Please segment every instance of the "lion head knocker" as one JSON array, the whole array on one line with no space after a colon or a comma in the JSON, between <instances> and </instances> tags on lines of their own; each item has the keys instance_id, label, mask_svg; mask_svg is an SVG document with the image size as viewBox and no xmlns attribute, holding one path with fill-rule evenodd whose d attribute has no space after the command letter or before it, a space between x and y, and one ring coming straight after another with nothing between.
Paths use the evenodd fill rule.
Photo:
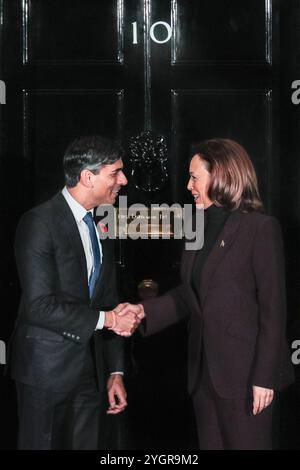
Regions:
<instances>
[{"instance_id":1,"label":"lion head knocker","mask_svg":"<svg viewBox=\"0 0 300 470\"><path fill-rule=\"evenodd\" d=\"M145 131L139 135L131 138L129 144L130 160L132 167L131 175L136 188L148 192L160 191L166 184L168 179L167 160L167 144L164 136L156 135L150 131Z\"/></svg>"}]
</instances>

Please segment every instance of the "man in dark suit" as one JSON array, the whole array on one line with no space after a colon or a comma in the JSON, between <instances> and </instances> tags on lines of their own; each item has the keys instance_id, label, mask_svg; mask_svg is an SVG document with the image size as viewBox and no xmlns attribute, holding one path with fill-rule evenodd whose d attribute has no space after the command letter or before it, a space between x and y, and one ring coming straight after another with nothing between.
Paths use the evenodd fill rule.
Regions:
<instances>
[{"instance_id":1,"label":"man in dark suit","mask_svg":"<svg viewBox=\"0 0 300 470\"><path fill-rule=\"evenodd\" d=\"M123 171L122 150L116 143L98 136L79 138L68 147L64 157L65 188L50 200L24 214L18 226L15 243L15 251L22 292L18 318L11 342L10 360L11 376L16 380L19 412L19 435L18 448L23 449L97 449L99 445L100 420L104 405L105 390L107 386L109 406L108 413L115 414L124 410L127 404L122 375L124 371L122 338L113 332L132 331L137 324L135 316L118 317L112 310L119 302L116 287L112 240L100 240L93 219L92 209L101 204L114 204L119 190L127 181Z\"/></svg>"}]
</instances>

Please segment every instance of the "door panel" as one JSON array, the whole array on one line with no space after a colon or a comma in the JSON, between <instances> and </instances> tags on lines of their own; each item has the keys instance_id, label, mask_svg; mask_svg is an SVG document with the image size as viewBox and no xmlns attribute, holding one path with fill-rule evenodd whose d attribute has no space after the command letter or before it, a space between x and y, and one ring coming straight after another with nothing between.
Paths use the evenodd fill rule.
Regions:
<instances>
[{"instance_id":1,"label":"door panel","mask_svg":"<svg viewBox=\"0 0 300 470\"><path fill-rule=\"evenodd\" d=\"M268 202L268 197L270 174L276 155L271 153L272 143L272 92L268 90L219 90L172 90L172 129L175 166L177 170L173 176L173 183L176 189L176 179L185 172L188 165L189 143L217 136L224 136L235 139L248 149L253 158L257 172L263 199ZM174 190L183 199L186 192L186 181L178 181L178 189ZM185 201L189 201L188 195Z\"/></svg>"},{"instance_id":2,"label":"door panel","mask_svg":"<svg viewBox=\"0 0 300 470\"><path fill-rule=\"evenodd\" d=\"M56 65L60 64L85 65L89 64L102 65L107 64L122 65L124 61L124 11L123 0L102 1L100 9L98 0L88 0L84 8L82 0L73 0L71 4L69 0L54 0L47 2L40 0L23 0L23 60L25 64L34 65Z\"/></svg>"},{"instance_id":3,"label":"door panel","mask_svg":"<svg viewBox=\"0 0 300 470\"><path fill-rule=\"evenodd\" d=\"M98 134L110 137L122 137L123 124L124 90L55 90L51 90L31 90L23 92L24 107L23 112L24 139L23 154L23 159L26 164L26 177L24 191L24 197L29 197L37 203L45 200L56 192L59 187L63 187L62 156L69 142L78 136L89 134ZM53 136L55 136L55 148L53 144Z\"/></svg>"},{"instance_id":4,"label":"door panel","mask_svg":"<svg viewBox=\"0 0 300 470\"><path fill-rule=\"evenodd\" d=\"M194 0L188 1L172 0L172 22L174 26L172 61L174 65L198 64L204 66L210 64L218 65L231 64L252 64L270 65L272 61L272 0L256 0L246 3L238 0L228 1Z\"/></svg>"}]
</instances>

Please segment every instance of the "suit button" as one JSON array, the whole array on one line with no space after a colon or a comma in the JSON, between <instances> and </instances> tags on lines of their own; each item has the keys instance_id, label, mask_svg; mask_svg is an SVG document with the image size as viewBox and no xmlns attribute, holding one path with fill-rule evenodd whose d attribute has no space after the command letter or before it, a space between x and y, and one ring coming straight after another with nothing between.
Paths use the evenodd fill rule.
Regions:
<instances>
[{"instance_id":1,"label":"suit button","mask_svg":"<svg viewBox=\"0 0 300 470\"><path fill-rule=\"evenodd\" d=\"M69 333L66 335L69 337L72 335Z\"/></svg>"},{"instance_id":2,"label":"suit button","mask_svg":"<svg viewBox=\"0 0 300 470\"><path fill-rule=\"evenodd\" d=\"M75 338L75 336L76 335L72 334L72 338Z\"/></svg>"},{"instance_id":3,"label":"suit button","mask_svg":"<svg viewBox=\"0 0 300 470\"><path fill-rule=\"evenodd\" d=\"M78 340L81 338L78 336L75 338Z\"/></svg>"}]
</instances>

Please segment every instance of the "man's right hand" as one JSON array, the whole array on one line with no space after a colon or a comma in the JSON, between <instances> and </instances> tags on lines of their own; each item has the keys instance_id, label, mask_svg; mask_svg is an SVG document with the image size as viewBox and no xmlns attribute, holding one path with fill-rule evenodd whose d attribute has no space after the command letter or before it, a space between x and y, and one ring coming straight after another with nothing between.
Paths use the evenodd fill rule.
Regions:
<instances>
[{"instance_id":1,"label":"man's right hand","mask_svg":"<svg viewBox=\"0 0 300 470\"><path fill-rule=\"evenodd\" d=\"M115 333L126 337L131 336L136 329L139 325L141 321L145 316L143 306L139 304L135 305L127 303L123 303L118 305L114 310L105 312L105 318L104 327L108 328L115 332Z\"/></svg>"}]
</instances>

